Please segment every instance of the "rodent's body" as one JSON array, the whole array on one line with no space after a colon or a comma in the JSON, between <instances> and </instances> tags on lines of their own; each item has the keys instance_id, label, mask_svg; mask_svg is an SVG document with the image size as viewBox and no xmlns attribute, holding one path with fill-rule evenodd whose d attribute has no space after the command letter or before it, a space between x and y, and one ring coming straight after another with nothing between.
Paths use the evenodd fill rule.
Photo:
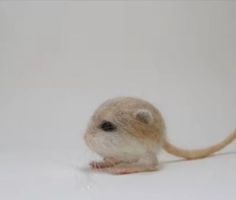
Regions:
<instances>
[{"instance_id":1,"label":"rodent's body","mask_svg":"<svg viewBox=\"0 0 236 200\"><path fill-rule=\"evenodd\" d=\"M236 131L220 143L208 148L200 150L186 150L178 148L168 142L166 135L166 131L165 124L160 112L150 103L141 99L130 97L121 97L108 100L97 109L92 117L85 135L85 140L90 149L96 152L105 159L101 162L92 162L91 166L96 169L100 169L115 174L122 174L146 171L153 171L158 169L158 165L157 154L162 147L168 152L177 156L183 157L187 159L194 159L206 157L215 152L221 149L231 142L236 138Z\"/></svg>"}]
</instances>

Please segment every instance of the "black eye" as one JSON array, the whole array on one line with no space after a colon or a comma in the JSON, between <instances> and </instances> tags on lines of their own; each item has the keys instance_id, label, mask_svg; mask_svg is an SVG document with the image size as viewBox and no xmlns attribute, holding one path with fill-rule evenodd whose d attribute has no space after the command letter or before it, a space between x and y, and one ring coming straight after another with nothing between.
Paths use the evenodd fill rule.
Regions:
<instances>
[{"instance_id":1,"label":"black eye","mask_svg":"<svg viewBox=\"0 0 236 200\"><path fill-rule=\"evenodd\" d=\"M112 131L116 130L116 126L110 122L109 121L106 121L102 122L102 124L100 126L101 129L105 131Z\"/></svg>"}]
</instances>

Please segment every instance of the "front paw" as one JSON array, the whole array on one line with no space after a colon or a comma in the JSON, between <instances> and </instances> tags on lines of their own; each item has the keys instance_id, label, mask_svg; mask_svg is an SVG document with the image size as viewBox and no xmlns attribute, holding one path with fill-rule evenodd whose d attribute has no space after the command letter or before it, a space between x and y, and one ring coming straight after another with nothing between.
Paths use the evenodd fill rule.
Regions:
<instances>
[{"instance_id":1,"label":"front paw","mask_svg":"<svg viewBox=\"0 0 236 200\"><path fill-rule=\"evenodd\" d=\"M114 166L114 164L110 162L103 161L99 162L95 161L92 161L90 164L91 168L94 169L98 170L101 169L110 167Z\"/></svg>"}]
</instances>

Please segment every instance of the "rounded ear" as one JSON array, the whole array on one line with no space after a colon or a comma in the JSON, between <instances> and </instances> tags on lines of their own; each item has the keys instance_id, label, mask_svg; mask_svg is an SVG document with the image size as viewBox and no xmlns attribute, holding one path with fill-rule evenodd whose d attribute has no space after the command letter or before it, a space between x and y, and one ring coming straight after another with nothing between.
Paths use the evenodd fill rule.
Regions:
<instances>
[{"instance_id":1,"label":"rounded ear","mask_svg":"<svg viewBox=\"0 0 236 200\"><path fill-rule=\"evenodd\" d=\"M140 121L147 124L151 123L153 121L153 117L151 112L145 109L140 109L136 112L135 113L135 118Z\"/></svg>"}]
</instances>

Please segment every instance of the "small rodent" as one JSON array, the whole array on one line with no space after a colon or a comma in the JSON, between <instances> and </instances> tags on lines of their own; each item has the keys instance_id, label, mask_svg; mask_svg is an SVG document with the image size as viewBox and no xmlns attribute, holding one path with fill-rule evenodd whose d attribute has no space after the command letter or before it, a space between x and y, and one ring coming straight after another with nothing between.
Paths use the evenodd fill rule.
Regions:
<instances>
[{"instance_id":1,"label":"small rodent","mask_svg":"<svg viewBox=\"0 0 236 200\"><path fill-rule=\"evenodd\" d=\"M197 159L206 157L220 150L233 141L236 137L236 131L235 131L220 143L207 148L196 150L187 150L179 148L169 142L166 136L166 130L164 121L158 109L148 102L139 98L127 97L120 97L105 101L95 112L91 119L84 137L86 143L91 150L94 151L104 158L100 163L95 161L90 164L93 169L97 169L114 174L124 174L158 170L158 163L157 154L160 150L162 148L171 154L188 159Z\"/></svg>"}]
</instances>

